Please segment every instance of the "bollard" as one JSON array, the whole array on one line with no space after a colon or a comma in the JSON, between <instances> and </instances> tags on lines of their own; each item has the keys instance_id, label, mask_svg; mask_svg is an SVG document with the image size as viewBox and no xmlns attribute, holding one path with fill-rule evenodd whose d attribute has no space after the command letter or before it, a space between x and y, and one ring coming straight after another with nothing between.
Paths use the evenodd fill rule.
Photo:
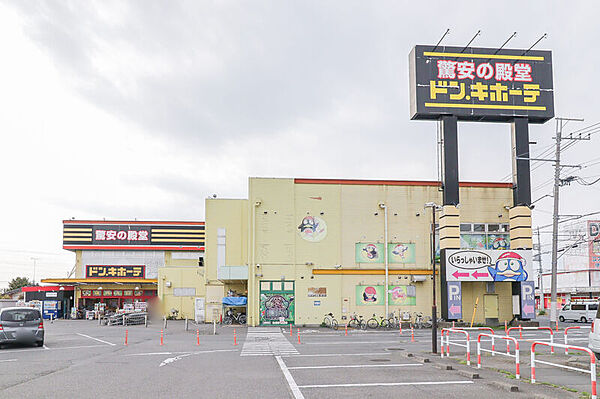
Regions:
<instances>
[{"instance_id":1,"label":"bollard","mask_svg":"<svg viewBox=\"0 0 600 399\"><path fill-rule=\"evenodd\" d=\"M555 329L557 333L559 331L558 324L558 320L556 320L556 326Z\"/></svg>"},{"instance_id":2,"label":"bollard","mask_svg":"<svg viewBox=\"0 0 600 399\"><path fill-rule=\"evenodd\" d=\"M187 333L188 329L188 320L189 319L185 318L184 327L185 325L185 330Z\"/></svg>"},{"instance_id":3,"label":"bollard","mask_svg":"<svg viewBox=\"0 0 600 399\"><path fill-rule=\"evenodd\" d=\"M290 322L290 337L294 336L293 335L292 325Z\"/></svg>"},{"instance_id":4,"label":"bollard","mask_svg":"<svg viewBox=\"0 0 600 399\"><path fill-rule=\"evenodd\" d=\"M163 325L163 329L166 329L167 327L167 320L166 316L164 316Z\"/></svg>"},{"instance_id":5,"label":"bollard","mask_svg":"<svg viewBox=\"0 0 600 399\"><path fill-rule=\"evenodd\" d=\"M507 322L506 319L504 325L505 323L505 336L507 333Z\"/></svg>"},{"instance_id":6,"label":"bollard","mask_svg":"<svg viewBox=\"0 0 600 399\"><path fill-rule=\"evenodd\" d=\"M522 339L522 326L523 325L519 324L520 339Z\"/></svg>"},{"instance_id":7,"label":"bollard","mask_svg":"<svg viewBox=\"0 0 600 399\"><path fill-rule=\"evenodd\" d=\"M126 328L125 335L125 341L124 345L127 346L128 344L128 331Z\"/></svg>"},{"instance_id":8,"label":"bollard","mask_svg":"<svg viewBox=\"0 0 600 399\"><path fill-rule=\"evenodd\" d=\"M160 340L160 344L161 346L164 345L164 334L162 329L161 328Z\"/></svg>"},{"instance_id":9,"label":"bollard","mask_svg":"<svg viewBox=\"0 0 600 399\"><path fill-rule=\"evenodd\" d=\"M233 333L234 341L234 346L237 346L238 345L237 342L236 329L234 329L234 335Z\"/></svg>"},{"instance_id":10,"label":"bollard","mask_svg":"<svg viewBox=\"0 0 600 399\"><path fill-rule=\"evenodd\" d=\"M300 334L300 330L298 328L297 332L298 344L301 344Z\"/></svg>"},{"instance_id":11,"label":"bollard","mask_svg":"<svg viewBox=\"0 0 600 399\"><path fill-rule=\"evenodd\" d=\"M147 313L144 317L144 324L147 329L148 326L148 317Z\"/></svg>"},{"instance_id":12,"label":"bollard","mask_svg":"<svg viewBox=\"0 0 600 399\"><path fill-rule=\"evenodd\" d=\"M455 326L455 321L453 321L452 323L452 327L454 330Z\"/></svg>"},{"instance_id":13,"label":"bollard","mask_svg":"<svg viewBox=\"0 0 600 399\"><path fill-rule=\"evenodd\" d=\"M199 332L199 330L196 331L197 345L200 345Z\"/></svg>"},{"instance_id":14,"label":"bollard","mask_svg":"<svg viewBox=\"0 0 600 399\"><path fill-rule=\"evenodd\" d=\"M348 326L346 323L345 328L345 336L348 336Z\"/></svg>"},{"instance_id":15,"label":"bollard","mask_svg":"<svg viewBox=\"0 0 600 399\"><path fill-rule=\"evenodd\" d=\"M402 322L400 319L399 324L399 332L401 336L402 334Z\"/></svg>"},{"instance_id":16,"label":"bollard","mask_svg":"<svg viewBox=\"0 0 600 399\"><path fill-rule=\"evenodd\" d=\"M213 320L213 335L216 335L216 320Z\"/></svg>"},{"instance_id":17,"label":"bollard","mask_svg":"<svg viewBox=\"0 0 600 399\"><path fill-rule=\"evenodd\" d=\"M414 328L411 324L411 342L415 342L414 339Z\"/></svg>"}]
</instances>

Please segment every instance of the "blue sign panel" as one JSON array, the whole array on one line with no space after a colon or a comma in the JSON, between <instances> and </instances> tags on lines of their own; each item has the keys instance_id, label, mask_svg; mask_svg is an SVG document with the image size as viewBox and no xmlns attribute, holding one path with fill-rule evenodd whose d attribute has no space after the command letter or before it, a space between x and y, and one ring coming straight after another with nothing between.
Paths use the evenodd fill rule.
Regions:
<instances>
[{"instance_id":1,"label":"blue sign panel","mask_svg":"<svg viewBox=\"0 0 600 399\"><path fill-rule=\"evenodd\" d=\"M321 301L319 300L315 300L314 302L314 306L319 306L321 305Z\"/></svg>"},{"instance_id":2,"label":"blue sign panel","mask_svg":"<svg viewBox=\"0 0 600 399\"><path fill-rule=\"evenodd\" d=\"M535 298L534 281L525 281L521 283L521 319L535 319Z\"/></svg>"},{"instance_id":3,"label":"blue sign panel","mask_svg":"<svg viewBox=\"0 0 600 399\"><path fill-rule=\"evenodd\" d=\"M461 282L447 282L448 304L448 319L455 320L462 319L462 301Z\"/></svg>"}]
</instances>

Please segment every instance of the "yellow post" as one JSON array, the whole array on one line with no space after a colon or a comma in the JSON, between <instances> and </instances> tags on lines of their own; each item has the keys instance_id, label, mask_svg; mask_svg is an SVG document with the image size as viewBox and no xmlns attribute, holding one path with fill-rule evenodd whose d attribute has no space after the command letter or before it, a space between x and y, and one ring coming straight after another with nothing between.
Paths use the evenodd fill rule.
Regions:
<instances>
[{"instance_id":1,"label":"yellow post","mask_svg":"<svg viewBox=\"0 0 600 399\"><path fill-rule=\"evenodd\" d=\"M473 327L474 320L478 304L479 297L476 298L476 303L475 303L472 317L470 325L470 327Z\"/></svg>"}]
</instances>

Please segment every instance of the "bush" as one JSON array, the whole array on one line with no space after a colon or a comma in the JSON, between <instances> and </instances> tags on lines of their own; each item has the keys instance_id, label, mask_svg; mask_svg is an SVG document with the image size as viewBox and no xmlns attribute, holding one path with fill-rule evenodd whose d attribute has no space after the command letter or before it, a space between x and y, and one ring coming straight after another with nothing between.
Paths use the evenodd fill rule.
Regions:
<instances>
[{"instance_id":1,"label":"bush","mask_svg":"<svg viewBox=\"0 0 600 399\"><path fill-rule=\"evenodd\" d=\"M538 313L538 315L546 315L546 311L544 310L540 310Z\"/></svg>"}]
</instances>

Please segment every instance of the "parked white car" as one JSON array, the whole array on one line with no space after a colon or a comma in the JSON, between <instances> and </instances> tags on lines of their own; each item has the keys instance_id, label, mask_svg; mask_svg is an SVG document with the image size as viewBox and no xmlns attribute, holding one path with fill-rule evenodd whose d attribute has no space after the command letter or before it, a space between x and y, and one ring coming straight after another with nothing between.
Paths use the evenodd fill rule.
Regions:
<instances>
[{"instance_id":1,"label":"parked white car","mask_svg":"<svg viewBox=\"0 0 600 399\"><path fill-rule=\"evenodd\" d=\"M600 360L600 315L598 311L592 323L591 328L591 332L589 333L588 346L595 354L596 358Z\"/></svg>"},{"instance_id":2,"label":"parked white car","mask_svg":"<svg viewBox=\"0 0 600 399\"><path fill-rule=\"evenodd\" d=\"M596 318L596 314L598 310L598 302L572 302L564 305L562 309L559 312L559 319L562 323L567 320L579 321L583 323L591 322Z\"/></svg>"}]
</instances>

